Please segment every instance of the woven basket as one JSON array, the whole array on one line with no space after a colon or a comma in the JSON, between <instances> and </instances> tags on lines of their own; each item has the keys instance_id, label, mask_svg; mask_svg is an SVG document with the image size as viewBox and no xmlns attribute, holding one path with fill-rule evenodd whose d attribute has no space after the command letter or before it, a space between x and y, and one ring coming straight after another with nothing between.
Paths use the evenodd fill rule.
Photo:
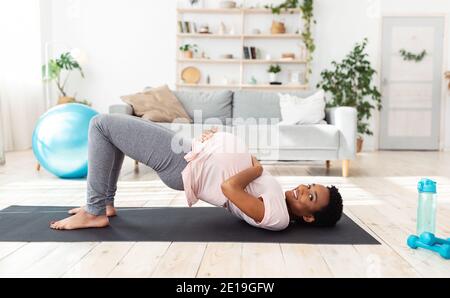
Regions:
<instances>
[{"instance_id":1,"label":"woven basket","mask_svg":"<svg viewBox=\"0 0 450 298\"><path fill-rule=\"evenodd\" d=\"M274 34L282 34L286 33L286 29L285 24L281 22L274 21L272 22L271 33Z\"/></svg>"}]
</instances>

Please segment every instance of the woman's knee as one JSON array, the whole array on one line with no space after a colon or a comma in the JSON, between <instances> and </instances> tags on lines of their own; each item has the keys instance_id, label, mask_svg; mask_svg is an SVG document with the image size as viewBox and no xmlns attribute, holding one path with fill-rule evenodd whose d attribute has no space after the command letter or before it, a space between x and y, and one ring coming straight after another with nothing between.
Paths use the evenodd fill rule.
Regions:
<instances>
[{"instance_id":1,"label":"woman's knee","mask_svg":"<svg viewBox=\"0 0 450 298\"><path fill-rule=\"evenodd\" d=\"M108 114L98 114L91 119L90 124L90 130L94 129L100 131L104 134L108 132L108 130L112 115Z\"/></svg>"}]
</instances>

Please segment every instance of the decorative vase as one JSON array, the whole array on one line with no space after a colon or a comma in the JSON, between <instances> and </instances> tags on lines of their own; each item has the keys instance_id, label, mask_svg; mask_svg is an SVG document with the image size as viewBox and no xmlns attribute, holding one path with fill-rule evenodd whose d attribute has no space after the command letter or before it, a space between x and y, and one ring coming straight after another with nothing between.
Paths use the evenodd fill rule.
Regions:
<instances>
[{"instance_id":1,"label":"decorative vase","mask_svg":"<svg viewBox=\"0 0 450 298\"><path fill-rule=\"evenodd\" d=\"M298 84L296 85L300 84L300 75L301 77L300 71L291 71L290 74L290 83L293 84Z\"/></svg>"},{"instance_id":2,"label":"decorative vase","mask_svg":"<svg viewBox=\"0 0 450 298\"><path fill-rule=\"evenodd\" d=\"M187 59L192 59L194 55L193 52L194 51L190 51L191 50L187 51L184 51L183 54L184 58Z\"/></svg>"},{"instance_id":3,"label":"decorative vase","mask_svg":"<svg viewBox=\"0 0 450 298\"><path fill-rule=\"evenodd\" d=\"M219 35L223 35L227 34L227 30L225 25L222 21L219 27L219 31L218 33Z\"/></svg>"},{"instance_id":4,"label":"decorative vase","mask_svg":"<svg viewBox=\"0 0 450 298\"><path fill-rule=\"evenodd\" d=\"M305 46L303 45L301 45L299 51L299 59L302 61L306 61L307 57L307 50Z\"/></svg>"},{"instance_id":5,"label":"decorative vase","mask_svg":"<svg viewBox=\"0 0 450 298\"><path fill-rule=\"evenodd\" d=\"M364 139L360 137L358 137L357 140L357 153L361 153L362 151Z\"/></svg>"},{"instance_id":6,"label":"decorative vase","mask_svg":"<svg viewBox=\"0 0 450 298\"><path fill-rule=\"evenodd\" d=\"M254 35L258 35L261 34L261 30L256 28L252 30L252 34Z\"/></svg>"}]
</instances>

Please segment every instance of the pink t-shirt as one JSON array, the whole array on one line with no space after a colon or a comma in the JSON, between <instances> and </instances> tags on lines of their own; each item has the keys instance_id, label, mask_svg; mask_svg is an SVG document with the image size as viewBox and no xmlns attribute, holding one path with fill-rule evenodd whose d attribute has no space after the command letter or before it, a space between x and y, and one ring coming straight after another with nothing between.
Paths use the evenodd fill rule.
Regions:
<instances>
[{"instance_id":1,"label":"pink t-shirt","mask_svg":"<svg viewBox=\"0 0 450 298\"><path fill-rule=\"evenodd\" d=\"M192 147L192 151L184 157L189 163L182 173L185 191L189 206L194 205L199 199L215 206L227 208L233 214L253 226L265 229L277 231L285 229L289 224L290 219L286 204L284 193L278 181L265 170L262 175L249 184L245 190L248 193L258 198L261 196L264 202L265 214L263 219L259 224L245 214L230 201L223 193L221 189L221 184L227 179L252 166L252 158L245 144L232 134L223 132L218 132L210 139L203 143L193 139Z\"/></svg>"}]
</instances>

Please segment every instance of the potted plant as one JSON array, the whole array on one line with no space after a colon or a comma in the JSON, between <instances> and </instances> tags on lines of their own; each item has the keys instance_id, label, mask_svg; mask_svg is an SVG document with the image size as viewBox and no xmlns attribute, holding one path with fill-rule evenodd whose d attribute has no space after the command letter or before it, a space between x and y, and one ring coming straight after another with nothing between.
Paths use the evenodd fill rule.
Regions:
<instances>
[{"instance_id":1,"label":"potted plant","mask_svg":"<svg viewBox=\"0 0 450 298\"><path fill-rule=\"evenodd\" d=\"M267 70L269 74L270 78L270 82L276 82L277 80L277 74L281 72L281 67L278 65L270 65L269 69Z\"/></svg>"},{"instance_id":2,"label":"potted plant","mask_svg":"<svg viewBox=\"0 0 450 298\"><path fill-rule=\"evenodd\" d=\"M184 58L188 59L192 59L194 56L194 52L197 53L198 51L198 46L195 44L185 44L180 47L180 51L184 53L183 54Z\"/></svg>"},{"instance_id":3,"label":"potted plant","mask_svg":"<svg viewBox=\"0 0 450 298\"><path fill-rule=\"evenodd\" d=\"M356 44L353 50L339 63L332 61L333 70L324 70L321 74L322 80L317 86L317 88L322 88L331 95L331 100L327 103L327 107L346 106L351 106L357 108L357 118L358 142L357 146L358 152L362 152L363 138L364 135L373 135L373 133L369 128L369 121L372 116L372 111L376 108L380 111L382 107L381 100L381 94L377 88L373 83L376 72L372 67L368 59L368 55L365 51L368 41L366 37L362 43Z\"/></svg>"},{"instance_id":4,"label":"potted plant","mask_svg":"<svg viewBox=\"0 0 450 298\"><path fill-rule=\"evenodd\" d=\"M59 58L55 59L51 59L48 63L42 66L42 74L44 82L49 82L54 81L58 90L60 95L59 97L58 104L71 103L79 103L89 105L91 104L87 100L80 101L76 101L75 96L70 96L66 94L65 88L68 81L73 71L78 71L83 79L84 78L84 74L82 69L78 62L75 60L69 52L61 54ZM62 78L63 71L68 72L63 81Z\"/></svg>"}]
</instances>

